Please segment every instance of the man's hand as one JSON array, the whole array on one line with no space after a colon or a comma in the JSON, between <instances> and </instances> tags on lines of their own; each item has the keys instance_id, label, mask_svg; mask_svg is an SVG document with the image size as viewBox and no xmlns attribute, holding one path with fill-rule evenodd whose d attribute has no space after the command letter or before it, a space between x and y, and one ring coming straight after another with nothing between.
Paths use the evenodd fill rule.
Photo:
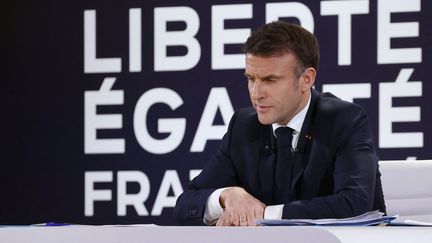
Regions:
<instances>
[{"instance_id":1,"label":"man's hand","mask_svg":"<svg viewBox=\"0 0 432 243\"><path fill-rule=\"evenodd\" d=\"M219 226L256 226L256 219L263 219L264 215L264 210L266 205L251 195L242 188L240 187L229 187L222 191L219 200L221 205L224 210L223 214L219 219L216 225Z\"/></svg>"}]
</instances>

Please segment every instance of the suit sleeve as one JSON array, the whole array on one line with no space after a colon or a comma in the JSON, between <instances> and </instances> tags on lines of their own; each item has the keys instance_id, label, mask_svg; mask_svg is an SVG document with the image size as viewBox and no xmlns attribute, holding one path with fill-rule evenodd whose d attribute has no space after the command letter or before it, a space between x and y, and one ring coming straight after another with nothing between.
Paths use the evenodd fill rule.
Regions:
<instances>
[{"instance_id":1,"label":"suit sleeve","mask_svg":"<svg viewBox=\"0 0 432 243\"><path fill-rule=\"evenodd\" d=\"M364 213L373 209L375 184L378 164L378 159L375 152L369 120L365 112L361 108L357 107L354 109L344 110L342 115L337 117L335 127L341 128L334 130L330 137L329 150L332 158L332 162L333 193L330 195L315 197L308 200L299 200L286 203L283 210L283 218L339 218L350 217ZM315 160L313 163L320 162Z\"/></svg>"},{"instance_id":2,"label":"suit sleeve","mask_svg":"<svg viewBox=\"0 0 432 243\"><path fill-rule=\"evenodd\" d=\"M235 113L230 122L227 133L223 136L221 145L218 151L208 162L198 176L193 179L187 188L177 200L174 211L174 215L178 224L183 225L204 225L203 219L205 210L205 206L208 198L214 191L220 188L237 185L237 180L236 173L230 155L230 146L233 127L238 113Z\"/></svg>"}]
</instances>

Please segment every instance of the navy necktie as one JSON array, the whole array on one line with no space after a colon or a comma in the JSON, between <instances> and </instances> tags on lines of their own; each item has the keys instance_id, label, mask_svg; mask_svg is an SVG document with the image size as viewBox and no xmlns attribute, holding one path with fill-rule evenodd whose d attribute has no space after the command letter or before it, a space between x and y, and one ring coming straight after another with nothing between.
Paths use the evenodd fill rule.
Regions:
<instances>
[{"instance_id":1,"label":"navy necktie","mask_svg":"<svg viewBox=\"0 0 432 243\"><path fill-rule=\"evenodd\" d=\"M274 199L274 203L278 204L282 204L288 202L290 197L291 177L292 153L292 137L293 129L286 127L281 127L274 130L277 137L278 146L277 159L275 168L274 187L273 191Z\"/></svg>"}]
</instances>

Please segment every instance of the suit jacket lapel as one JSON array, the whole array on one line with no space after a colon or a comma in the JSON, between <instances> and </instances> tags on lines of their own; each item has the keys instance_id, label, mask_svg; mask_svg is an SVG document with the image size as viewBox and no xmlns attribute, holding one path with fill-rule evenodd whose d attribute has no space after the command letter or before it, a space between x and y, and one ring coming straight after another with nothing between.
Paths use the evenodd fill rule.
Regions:
<instances>
[{"instance_id":1,"label":"suit jacket lapel","mask_svg":"<svg viewBox=\"0 0 432 243\"><path fill-rule=\"evenodd\" d=\"M296 150L293 154L292 165L292 180L291 187L290 191L291 199L295 199L295 195L293 195L295 187L302 175L307 162L309 157L309 153L312 143L312 136L310 132L311 119L313 114L315 110L317 99L319 95L319 92L311 88L311 101L304 121L302 127L299 137Z\"/></svg>"},{"instance_id":2,"label":"suit jacket lapel","mask_svg":"<svg viewBox=\"0 0 432 243\"><path fill-rule=\"evenodd\" d=\"M263 202L266 204L270 204L272 202L273 194L273 188L274 172L276 156L274 152L274 140L271 126L264 126L262 130L261 143L261 149L259 149L259 161L260 169L259 167L261 185L262 185L261 191L262 195Z\"/></svg>"}]
</instances>

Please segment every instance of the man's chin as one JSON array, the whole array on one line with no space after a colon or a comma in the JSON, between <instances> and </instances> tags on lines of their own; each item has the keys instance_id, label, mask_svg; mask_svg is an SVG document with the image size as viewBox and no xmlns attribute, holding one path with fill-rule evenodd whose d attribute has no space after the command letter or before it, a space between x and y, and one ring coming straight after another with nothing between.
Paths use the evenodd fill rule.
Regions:
<instances>
[{"instance_id":1,"label":"man's chin","mask_svg":"<svg viewBox=\"0 0 432 243\"><path fill-rule=\"evenodd\" d=\"M258 116L258 120L261 124L266 125L270 125L274 123L273 121L265 117L263 117L259 115Z\"/></svg>"}]
</instances>

